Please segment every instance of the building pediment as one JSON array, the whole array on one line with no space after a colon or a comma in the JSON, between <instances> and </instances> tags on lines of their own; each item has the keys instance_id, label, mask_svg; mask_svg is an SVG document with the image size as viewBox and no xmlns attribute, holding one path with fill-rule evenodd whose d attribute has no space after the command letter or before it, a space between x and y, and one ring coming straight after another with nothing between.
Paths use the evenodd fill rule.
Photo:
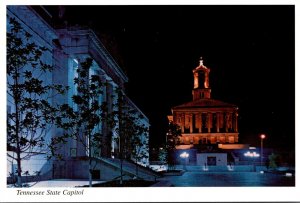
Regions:
<instances>
[{"instance_id":1,"label":"building pediment","mask_svg":"<svg viewBox=\"0 0 300 203\"><path fill-rule=\"evenodd\" d=\"M172 108L173 110L180 109L200 108L215 107L219 108L218 107L222 108L227 107L237 108L237 106L236 105L213 99L198 99L200 100L196 100L182 104L183 105L176 106Z\"/></svg>"}]
</instances>

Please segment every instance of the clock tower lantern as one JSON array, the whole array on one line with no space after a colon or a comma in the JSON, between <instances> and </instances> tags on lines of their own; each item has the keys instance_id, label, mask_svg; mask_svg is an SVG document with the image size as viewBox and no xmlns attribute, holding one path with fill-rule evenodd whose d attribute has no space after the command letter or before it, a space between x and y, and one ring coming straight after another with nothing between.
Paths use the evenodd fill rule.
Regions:
<instances>
[{"instance_id":1,"label":"clock tower lantern","mask_svg":"<svg viewBox=\"0 0 300 203\"><path fill-rule=\"evenodd\" d=\"M210 69L205 66L204 66L202 57L201 56L199 66L197 67L193 70L194 80L194 89L192 90L193 98L194 101L200 99L210 99L211 95L211 90L209 84L209 77Z\"/></svg>"}]
</instances>

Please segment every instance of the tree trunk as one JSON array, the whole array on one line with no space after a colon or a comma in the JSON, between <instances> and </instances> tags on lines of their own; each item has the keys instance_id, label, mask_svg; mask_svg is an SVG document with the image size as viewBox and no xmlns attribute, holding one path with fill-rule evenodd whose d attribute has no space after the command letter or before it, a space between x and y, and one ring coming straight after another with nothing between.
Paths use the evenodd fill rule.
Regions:
<instances>
[{"instance_id":1,"label":"tree trunk","mask_svg":"<svg viewBox=\"0 0 300 203\"><path fill-rule=\"evenodd\" d=\"M91 152L92 154L91 143L91 137L89 132L89 139L88 143L89 141L88 145L89 144L88 148L89 156L89 187L92 187L92 158L91 154L92 156Z\"/></svg>"},{"instance_id":2,"label":"tree trunk","mask_svg":"<svg viewBox=\"0 0 300 203\"><path fill-rule=\"evenodd\" d=\"M16 122L15 121L16 129L16 144L17 162L17 187L22 187L22 178L21 171L22 173L21 160L21 151L19 130L20 126L19 113L18 105L20 100L19 90L17 89L15 89L13 92L13 98L15 102L15 106ZM15 78L14 83L16 88L19 86L18 82L18 78ZM16 76L18 73L16 69L15 74ZM14 171L13 172L14 174Z\"/></svg>"},{"instance_id":3,"label":"tree trunk","mask_svg":"<svg viewBox=\"0 0 300 203\"><path fill-rule=\"evenodd\" d=\"M17 177L17 187L22 187L22 183L21 168L21 162L20 153L17 153L17 169L18 167L17 172L18 172Z\"/></svg>"},{"instance_id":4,"label":"tree trunk","mask_svg":"<svg viewBox=\"0 0 300 203\"><path fill-rule=\"evenodd\" d=\"M123 159L121 156L120 165L120 170L121 174L119 175L121 175L120 180L120 185L123 185Z\"/></svg>"},{"instance_id":5,"label":"tree trunk","mask_svg":"<svg viewBox=\"0 0 300 203\"><path fill-rule=\"evenodd\" d=\"M138 165L137 161L138 161L136 157L136 178L138 178Z\"/></svg>"},{"instance_id":6,"label":"tree trunk","mask_svg":"<svg viewBox=\"0 0 300 203\"><path fill-rule=\"evenodd\" d=\"M89 161L89 187L92 187L92 171L91 162L91 158Z\"/></svg>"},{"instance_id":7,"label":"tree trunk","mask_svg":"<svg viewBox=\"0 0 300 203\"><path fill-rule=\"evenodd\" d=\"M19 139L18 124L16 124L16 127L17 131L16 129L17 139L16 143L17 145L16 149L17 157L17 187L22 187L22 178L21 171L22 173L21 160L21 153ZM14 174L14 171L13 172Z\"/></svg>"}]
</instances>

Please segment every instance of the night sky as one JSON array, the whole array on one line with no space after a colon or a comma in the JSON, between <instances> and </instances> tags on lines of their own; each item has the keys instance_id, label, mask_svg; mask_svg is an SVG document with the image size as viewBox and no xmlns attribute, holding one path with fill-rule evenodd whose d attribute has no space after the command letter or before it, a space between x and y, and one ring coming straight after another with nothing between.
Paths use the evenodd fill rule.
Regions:
<instances>
[{"instance_id":1,"label":"night sky","mask_svg":"<svg viewBox=\"0 0 300 203\"><path fill-rule=\"evenodd\" d=\"M130 79L125 89L128 95L145 114L149 118L151 126L150 133L150 147L163 146L167 125L167 115L171 115L171 107L179 105L192 100L193 77L192 70L198 66L200 56L204 58L204 65L211 69L210 76L210 85L212 89L212 98L237 105L239 109L239 124L240 142L255 145L259 144L259 134L265 133L267 138L264 142L265 146L276 147L294 148L295 130L295 33L294 6L208 6L200 5L186 6L97 6L65 6L62 19L54 16L55 25L63 24L72 25L85 25L94 29L105 46ZM57 7L47 7L53 14L57 13Z\"/></svg>"}]
</instances>

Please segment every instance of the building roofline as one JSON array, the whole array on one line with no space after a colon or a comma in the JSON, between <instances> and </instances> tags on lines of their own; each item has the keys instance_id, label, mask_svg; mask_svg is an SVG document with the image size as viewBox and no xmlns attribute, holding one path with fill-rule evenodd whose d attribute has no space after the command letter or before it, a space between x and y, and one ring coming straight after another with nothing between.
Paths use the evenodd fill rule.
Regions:
<instances>
[{"instance_id":1,"label":"building roofline","mask_svg":"<svg viewBox=\"0 0 300 203\"><path fill-rule=\"evenodd\" d=\"M7 12L9 12L13 15L29 29L38 36L38 37L46 42L48 46L52 47L52 40L58 38L57 34L55 29L44 20L31 6L20 6L10 5L6 7ZM30 17L32 21L34 17L35 17L39 19L39 20L35 21L40 24L40 25L35 24L33 25L28 25L27 18L24 18L25 14L29 14L31 15ZM41 25L47 30L46 33L41 33L39 28L37 27L41 27Z\"/></svg>"},{"instance_id":2,"label":"building roofline","mask_svg":"<svg viewBox=\"0 0 300 203\"><path fill-rule=\"evenodd\" d=\"M111 73L118 77L118 78L123 81L121 82L124 83L128 82L128 78L124 72L117 63L105 47L101 41L92 29L89 28L84 26L69 26L71 27L66 27L57 29L55 30L59 33L67 32L68 35L73 36L71 35L78 36L88 36L89 40L89 44L85 45L89 47L89 49L94 50L97 55L101 57L106 64L109 69L111 69ZM88 51L90 52L87 54L92 54L93 52Z\"/></svg>"},{"instance_id":3,"label":"building roofline","mask_svg":"<svg viewBox=\"0 0 300 203\"><path fill-rule=\"evenodd\" d=\"M55 29L50 25L49 24L43 17L34 10L31 6L27 6L29 10L30 10L37 16L39 16L41 21L43 21L44 24L47 25L48 29L52 31L53 37L54 35L57 39L57 34ZM50 15L49 12L46 11L43 7L42 5L41 8L48 14L46 15ZM50 17L52 17L51 15Z\"/></svg>"},{"instance_id":4,"label":"building roofline","mask_svg":"<svg viewBox=\"0 0 300 203\"><path fill-rule=\"evenodd\" d=\"M128 78L124 72L105 47L101 41L92 29L88 29L90 34L91 34L92 40L94 40L94 41L97 46L102 52L104 54L105 58L109 63L109 65L113 68L116 73L117 71L118 76L124 80L124 82L128 82Z\"/></svg>"},{"instance_id":5,"label":"building roofline","mask_svg":"<svg viewBox=\"0 0 300 203\"><path fill-rule=\"evenodd\" d=\"M128 96L124 94L124 95L126 99L135 109L139 111L140 114L144 117L147 122L148 123L149 123L149 119L148 118L136 105Z\"/></svg>"}]
</instances>

